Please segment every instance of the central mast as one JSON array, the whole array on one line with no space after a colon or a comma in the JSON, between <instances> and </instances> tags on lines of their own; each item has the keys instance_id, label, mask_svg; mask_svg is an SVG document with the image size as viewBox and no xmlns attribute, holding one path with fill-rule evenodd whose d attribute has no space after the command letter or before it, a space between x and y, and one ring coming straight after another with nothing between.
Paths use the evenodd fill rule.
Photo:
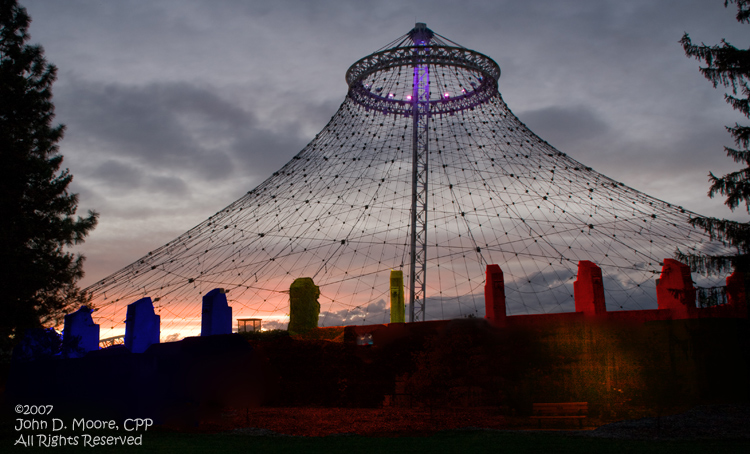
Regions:
<instances>
[{"instance_id":1,"label":"central mast","mask_svg":"<svg viewBox=\"0 0 750 454\"><path fill-rule=\"evenodd\" d=\"M410 34L414 47L414 72L412 97L413 137L412 149L413 153L412 181L411 229L410 276L410 322L425 321L425 291L427 252L428 143L429 113L430 109L429 66L425 61L430 51L429 46L434 33L423 23L417 23Z\"/></svg>"}]
</instances>

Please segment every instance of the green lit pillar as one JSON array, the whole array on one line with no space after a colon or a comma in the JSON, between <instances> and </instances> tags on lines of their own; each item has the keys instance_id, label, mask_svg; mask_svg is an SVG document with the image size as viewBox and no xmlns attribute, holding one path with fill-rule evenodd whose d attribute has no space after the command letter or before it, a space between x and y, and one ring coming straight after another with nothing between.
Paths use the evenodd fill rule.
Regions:
<instances>
[{"instance_id":1,"label":"green lit pillar","mask_svg":"<svg viewBox=\"0 0 750 454\"><path fill-rule=\"evenodd\" d=\"M315 285L311 278L298 278L290 285L290 319L288 327L289 334L300 334L318 327L320 308L318 298L320 294L319 287Z\"/></svg>"},{"instance_id":2,"label":"green lit pillar","mask_svg":"<svg viewBox=\"0 0 750 454\"><path fill-rule=\"evenodd\" d=\"M404 323L405 321L404 286L403 279L403 272L400 270L392 270L390 276L390 319L391 323Z\"/></svg>"}]
</instances>

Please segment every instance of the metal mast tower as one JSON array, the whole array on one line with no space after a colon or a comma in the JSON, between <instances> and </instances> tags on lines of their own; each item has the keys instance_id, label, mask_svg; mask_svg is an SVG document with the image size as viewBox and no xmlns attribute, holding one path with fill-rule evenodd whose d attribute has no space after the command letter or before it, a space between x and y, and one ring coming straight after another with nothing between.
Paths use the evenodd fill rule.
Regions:
<instances>
[{"instance_id":1,"label":"metal mast tower","mask_svg":"<svg viewBox=\"0 0 750 454\"><path fill-rule=\"evenodd\" d=\"M412 100L413 132L412 150L413 154L412 171L412 187L410 253L410 322L425 321L425 294L427 251L427 242L428 154L429 149L428 142L430 103L429 78L429 66L425 61L430 51L429 47L433 34L424 23L417 23L410 35L414 45L414 71Z\"/></svg>"}]
</instances>

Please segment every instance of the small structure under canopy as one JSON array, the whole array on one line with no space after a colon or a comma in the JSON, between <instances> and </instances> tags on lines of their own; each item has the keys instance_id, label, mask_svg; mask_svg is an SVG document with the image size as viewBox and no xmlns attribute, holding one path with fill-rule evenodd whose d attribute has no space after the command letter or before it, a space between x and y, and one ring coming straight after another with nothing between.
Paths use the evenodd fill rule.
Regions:
<instances>
[{"instance_id":1,"label":"small structure under canopy","mask_svg":"<svg viewBox=\"0 0 750 454\"><path fill-rule=\"evenodd\" d=\"M261 330L262 318L237 318L238 327L237 331L238 333L245 332L256 332Z\"/></svg>"}]
</instances>

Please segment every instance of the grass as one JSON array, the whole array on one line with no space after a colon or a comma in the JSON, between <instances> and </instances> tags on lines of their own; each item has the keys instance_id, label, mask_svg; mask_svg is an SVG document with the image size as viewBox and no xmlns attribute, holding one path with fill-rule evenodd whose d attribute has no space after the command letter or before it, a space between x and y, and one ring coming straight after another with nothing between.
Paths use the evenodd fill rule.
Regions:
<instances>
[{"instance_id":1,"label":"grass","mask_svg":"<svg viewBox=\"0 0 750 454\"><path fill-rule=\"evenodd\" d=\"M412 453L425 452L434 453L475 452L518 453L636 453L640 454L657 453L661 454L678 453L682 454L699 453L732 453L743 452L747 447L747 440L702 440L680 441L658 440L649 441L637 440L603 439L572 435L561 432L504 432L463 430L442 432L428 437L368 437L353 435L318 437L255 436L226 433L204 434L152 431L144 433L142 446L98 446L94 448L97 453L176 453L185 454L210 452L215 453L255 452L268 453L305 453L348 454L352 452L363 453ZM13 446L14 440L4 437L0 451L7 453L49 452L50 448ZM56 453L80 452L82 446L54 447Z\"/></svg>"}]
</instances>

